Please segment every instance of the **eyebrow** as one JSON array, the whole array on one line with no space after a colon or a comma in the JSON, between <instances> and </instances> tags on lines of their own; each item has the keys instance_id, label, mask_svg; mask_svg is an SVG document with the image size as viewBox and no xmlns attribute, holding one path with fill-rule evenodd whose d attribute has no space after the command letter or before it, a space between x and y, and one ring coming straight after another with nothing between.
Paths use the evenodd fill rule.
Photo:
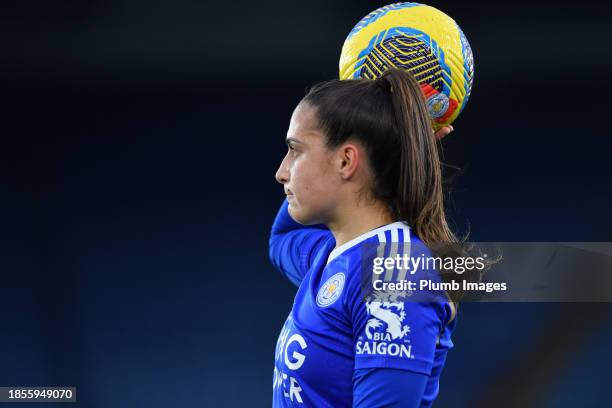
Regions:
<instances>
[{"instance_id":1,"label":"eyebrow","mask_svg":"<svg viewBox=\"0 0 612 408\"><path fill-rule=\"evenodd\" d=\"M293 143L304 144L301 141L292 137L287 137L285 140L286 144Z\"/></svg>"}]
</instances>

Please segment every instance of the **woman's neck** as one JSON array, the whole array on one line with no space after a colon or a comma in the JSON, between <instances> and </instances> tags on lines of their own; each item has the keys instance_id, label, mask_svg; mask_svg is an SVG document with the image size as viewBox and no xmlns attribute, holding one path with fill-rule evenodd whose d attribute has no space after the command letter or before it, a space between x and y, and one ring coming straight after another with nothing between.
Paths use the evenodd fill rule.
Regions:
<instances>
[{"instance_id":1,"label":"woman's neck","mask_svg":"<svg viewBox=\"0 0 612 408\"><path fill-rule=\"evenodd\" d=\"M340 215L333 220L327 223L327 226L335 237L336 248L351 240L367 232L384 225L389 224L395 221L391 215L387 207L381 203L366 206L362 202L353 207L339 211Z\"/></svg>"}]
</instances>

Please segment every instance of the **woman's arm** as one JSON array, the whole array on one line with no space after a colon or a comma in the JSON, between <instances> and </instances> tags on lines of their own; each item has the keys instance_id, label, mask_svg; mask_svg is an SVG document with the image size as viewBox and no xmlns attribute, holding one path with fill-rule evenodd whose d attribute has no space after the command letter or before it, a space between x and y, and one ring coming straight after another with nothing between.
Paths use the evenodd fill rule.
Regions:
<instances>
[{"instance_id":1,"label":"woman's arm","mask_svg":"<svg viewBox=\"0 0 612 408\"><path fill-rule=\"evenodd\" d=\"M386 368L368 368L355 370L353 374L353 408L416 408L420 407L422 398L427 384L428 376L424 374L417 373L405 370Z\"/></svg>"},{"instance_id":2,"label":"woman's arm","mask_svg":"<svg viewBox=\"0 0 612 408\"><path fill-rule=\"evenodd\" d=\"M273 265L286 277L298 287L310 266L315 254L327 243L333 240L333 236L329 230L323 225L310 226L306 227L294 221L290 216L288 212L288 203L286 199L280 209L273 223L269 243L269 257Z\"/></svg>"}]
</instances>

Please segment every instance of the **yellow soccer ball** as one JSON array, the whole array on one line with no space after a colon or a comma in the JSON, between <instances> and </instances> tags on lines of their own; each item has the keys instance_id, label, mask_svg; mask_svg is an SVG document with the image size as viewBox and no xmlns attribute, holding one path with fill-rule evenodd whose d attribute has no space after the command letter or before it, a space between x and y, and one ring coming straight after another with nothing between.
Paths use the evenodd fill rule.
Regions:
<instances>
[{"instance_id":1,"label":"yellow soccer ball","mask_svg":"<svg viewBox=\"0 0 612 408\"><path fill-rule=\"evenodd\" d=\"M464 108L470 95L473 83L474 67L472 50L465 36L455 21L447 15L433 7L421 4L404 2L384 6L370 13L355 25L344 42L339 63L340 79L376 78L391 66L409 71L421 85L435 129L453 122Z\"/></svg>"}]
</instances>

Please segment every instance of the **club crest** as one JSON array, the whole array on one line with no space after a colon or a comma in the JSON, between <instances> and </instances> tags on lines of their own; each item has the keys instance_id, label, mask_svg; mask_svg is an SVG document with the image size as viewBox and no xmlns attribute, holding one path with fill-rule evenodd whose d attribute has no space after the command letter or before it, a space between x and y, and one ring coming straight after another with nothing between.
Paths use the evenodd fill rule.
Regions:
<instances>
[{"instance_id":1,"label":"club crest","mask_svg":"<svg viewBox=\"0 0 612 408\"><path fill-rule=\"evenodd\" d=\"M317 295L316 300L317 304L321 307L325 307L329 306L335 302L340 296L342 292L345 282L345 274L341 272L335 274L329 278L325 282L320 288Z\"/></svg>"}]
</instances>

